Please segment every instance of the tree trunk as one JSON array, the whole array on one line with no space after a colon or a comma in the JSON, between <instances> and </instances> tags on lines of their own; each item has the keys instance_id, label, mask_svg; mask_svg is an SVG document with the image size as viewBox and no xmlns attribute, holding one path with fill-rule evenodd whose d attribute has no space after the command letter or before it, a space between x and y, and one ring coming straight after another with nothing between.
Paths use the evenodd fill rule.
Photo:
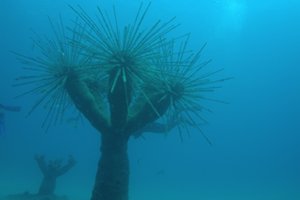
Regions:
<instances>
[{"instance_id":1,"label":"tree trunk","mask_svg":"<svg viewBox=\"0 0 300 200\"><path fill-rule=\"evenodd\" d=\"M93 192L91 200L128 200L129 169L129 162L127 152L127 148L128 138L121 133L108 133L102 134L101 149L101 157L98 165L98 169L97 173Z\"/></svg>"},{"instance_id":2,"label":"tree trunk","mask_svg":"<svg viewBox=\"0 0 300 200\"><path fill-rule=\"evenodd\" d=\"M38 194L41 195L54 195L54 193L56 185L56 176L46 175L45 175L42 182L40 187L39 190Z\"/></svg>"}]
</instances>

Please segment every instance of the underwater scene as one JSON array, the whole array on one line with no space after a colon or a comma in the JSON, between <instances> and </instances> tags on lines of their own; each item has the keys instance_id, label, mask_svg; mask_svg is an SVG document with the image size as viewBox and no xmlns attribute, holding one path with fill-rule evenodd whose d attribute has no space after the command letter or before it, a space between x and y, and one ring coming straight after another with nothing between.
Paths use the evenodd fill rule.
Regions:
<instances>
[{"instance_id":1,"label":"underwater scene","mask_svg":"<svg viewBox=\"0 0 300 200\"><path fill-rule=\"evenodd\" d=\"M0 200L226 200L300 200L300 1L296 0L143 0L0 0L0 7L0 178Z\"/></svg>"}]
</instances>

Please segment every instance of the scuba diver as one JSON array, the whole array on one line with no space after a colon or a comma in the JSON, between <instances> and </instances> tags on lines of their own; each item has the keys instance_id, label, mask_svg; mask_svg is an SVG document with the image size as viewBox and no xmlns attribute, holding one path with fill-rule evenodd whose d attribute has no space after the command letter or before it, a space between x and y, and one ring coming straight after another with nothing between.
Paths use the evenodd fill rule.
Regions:
<instances>
[{"instance_id":1,"label":"scuba diver","mask_svg":"<svg viewBox=\"0 0 300 200\"><path fill-rule=\"evenodd\" d=\"M5 115L4 111L17 112L18 112L22 109L21 108L20 106L9 106L1 104L0 105L0 136L3 135L4 135L5 131Z\"/></svg>"}]
</instances>

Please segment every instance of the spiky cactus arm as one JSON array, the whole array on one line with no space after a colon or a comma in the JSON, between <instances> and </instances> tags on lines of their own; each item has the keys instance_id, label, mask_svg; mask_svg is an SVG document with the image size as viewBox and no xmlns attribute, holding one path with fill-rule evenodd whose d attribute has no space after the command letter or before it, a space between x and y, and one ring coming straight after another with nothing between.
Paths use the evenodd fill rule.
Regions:
<instances>
[{"instance_id":1,"label":"spiky cactus arm","mask_svg":"<svg viewBox=\"0 0 300 200\"><path fill-rule=\"evenodd\" d=\"M127 121L128 111L128 107L131 101L132 89L131 81L126 79L124 74L122 76L123 71L121 70L115 70L115 69L110 72L109 79L109 90L107 95L108 97L110 109L110 114L111 128L119 131L123 130L126 125Z\"/></svg>"},{"instance_id":2,"label":"spiky cactus arm","mask_svg":"<svg viewBox=\"0 0 300 200\"><path fill-rule=\"evenodd\" d=\"M89 121L100 133L105 133L109 132L109 123L107 117L104 112L104 103L102 98L97 95L99 94L92 92L92 90L90 86L89 88L88 81L81 78L80 79L80 75L75 72L68 76L65 86L66 89L73 102L76 107Z\"/></svg>"},{"instance_id":3,"label":"spiky cactus arm","mask_svg":"<svg viewBox=\"0 0 300 200\"><path fill-rule=\"evenodd\" d=\"M133 135L136 131L140 130L148 124L153 122L157 120L159 118L164 115L164 114L167 110L170 104L170 97L166 96L164 92L154 91L144 91L146 92L141 95L137 104L131 108L125 132L129 135Z\"/></svg>"}]
</instances>

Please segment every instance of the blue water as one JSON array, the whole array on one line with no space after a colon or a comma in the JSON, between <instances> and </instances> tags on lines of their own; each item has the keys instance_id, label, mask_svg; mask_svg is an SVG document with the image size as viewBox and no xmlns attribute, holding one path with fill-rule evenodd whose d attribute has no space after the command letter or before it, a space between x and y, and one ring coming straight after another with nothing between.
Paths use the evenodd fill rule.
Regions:
<instances>
[{"instance_id":1,"label":"blue water","mask_svg":"<svg viewBox=\"0 0 300 200\"><path fill-rule=\"evenodd\" d=\"M296 0L229 0L153 0L146 22L161 18L166 20L174 16L181 25L171 34L178 35L191 31L191 48L198 49L206 42L208 44L204 52L204 58L212 58L213 62L209 66L212 70L222 68L226 70L215 76L235 78L222 84L222 88L213 93L210 97L226 101L228 105L205 101L206 106L212 109L213 113L202 113L210 123L201 127L214 144L210 147L197 131L192 132L190 138L184 135L184 142L180 141L178 133L175 129L166 137L149 133L145 135L145 139L131 140L129 146L129 153L131 165L130 190L130 200L147 199L171 200L184 199L196 200L203 199L207 200L248 199L293 200L300 199L300 39L300 2ZM94 14L97 5L109 10L115 5L122 20L131 20L140 4L139 0L106 0L100 1L67 0L63 1L57 0L1 0L0 5L0 103L22 106L22 112L18 113L5 112L6 133L0 137L0 196L28 191L33 193L37 192L41 179L41 175L33 158L37 154L45 154L48 159L60 158L66 159L70 153L75 157L78 163L72 170L58 180L56 194L67 195L72 199L77 200L89 199L92 189L99 155L100 136L86 120L81 123L68 122L52 127L46 134L40 125L46 111L41 108L28 117L26 115L36 98L31 96L15 99L14 97L22 92L21 87L12 87L15 78L23 74L23 66L10 51L16 51L26 55L31 55L35 48L32 44L32 29L40 34L52 34L47 17L57 19L60 13L67 23L74 15L67 5L82 5L89 13Z\"/></svg>"}]
</instances>

